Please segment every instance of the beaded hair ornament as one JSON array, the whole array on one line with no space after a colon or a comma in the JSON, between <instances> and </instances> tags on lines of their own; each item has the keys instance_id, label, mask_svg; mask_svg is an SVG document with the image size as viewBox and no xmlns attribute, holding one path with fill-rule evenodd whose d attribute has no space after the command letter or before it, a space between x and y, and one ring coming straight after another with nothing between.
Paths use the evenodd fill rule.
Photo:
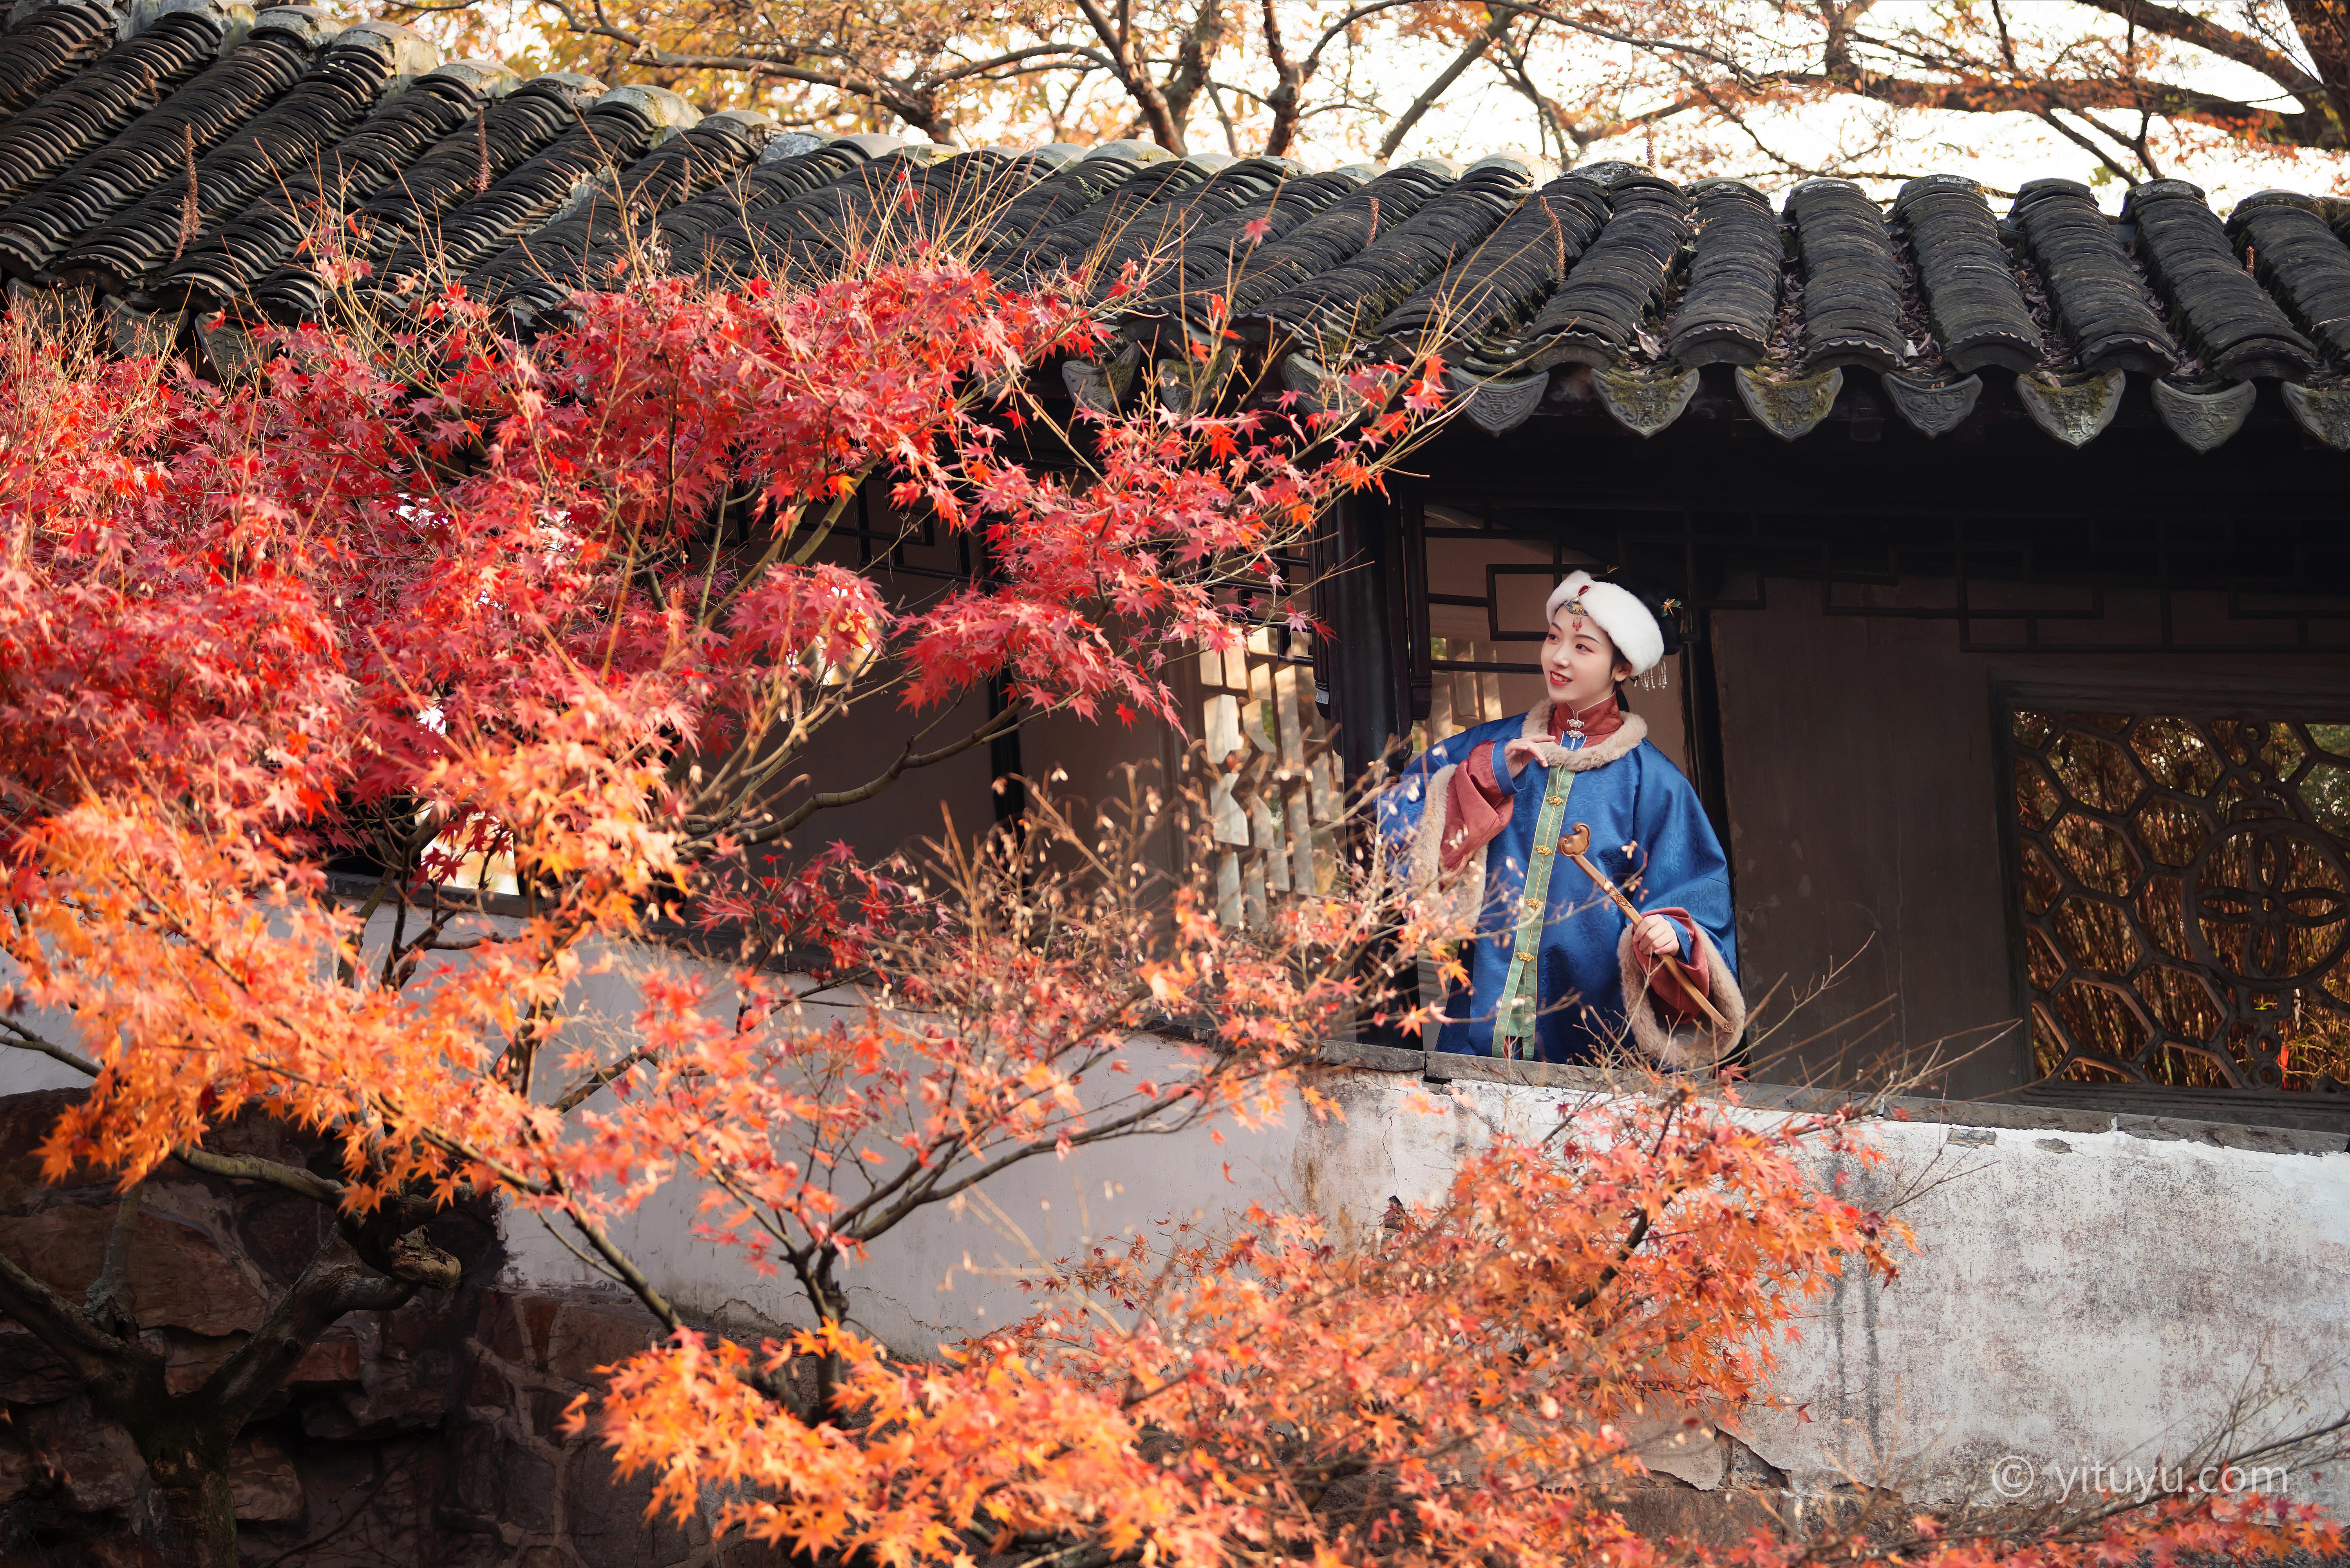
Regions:
<instances>
[{"instance_id":1,"label":"beaded hair ornament","mask_svg":"<svg viewBox=\"0 0 2350 1568\"><path fill-rule=\"evenodd\" d=\"M1641 690L1660 690L1667 686L1669 679L1664 669L1664 660L1660 658L1655 664L1631 680L1630 684ZM1669 623L1682 606L1679 598L1665 598L1659 605L1657 618L1660 625ZM1579 595L1563 607L1568 614L1596 621L1597 618L1587 611ZM1570 729L1578 731L1584 728L1580 720L1570 720Z\"/></svg>"}]
</instances>

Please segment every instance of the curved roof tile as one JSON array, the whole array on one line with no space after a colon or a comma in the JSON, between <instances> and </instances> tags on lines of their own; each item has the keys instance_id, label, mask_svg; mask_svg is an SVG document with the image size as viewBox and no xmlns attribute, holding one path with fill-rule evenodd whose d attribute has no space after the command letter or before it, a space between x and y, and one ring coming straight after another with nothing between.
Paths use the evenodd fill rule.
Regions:
<instances>
[{"instance_id":1,"label":"curved roof tile","mask_svg":"<svg viewBox=\"0 0 2350 1568\"><path fill-rule=\"evenodd\" d=\"M1653 316L1694 233L1694 205L1678 186L1651 175L1617 173L1607 180L1610 210L1604 227L1527 327L1525 337L1536 348L1527 363L1534 368L1574 363L1606 369L1629 355L1643 327Z\"/></svg>"},{"instance_id":2,"label":"curved roof tile","mask_svg":"<svg viewBox=\"0 0 2350 1568\"><path fill-rule=\"evenodd\" d=\"M2067 180L2039 180L2023 184L2010 213L2046 291L2058 325L2083 369L2096 372L2125 369L2157 375L2168 373L2179 360L2178 348L2155 309L2154 300L2107 218L2098 210L2087 187Z\"/></svg>"},{"instance_id":3,"label":"curved roof tile","mask_svg":"<svg viewBox=\"0 0 2350 1568\"><path fill-rule=\"evenodd\" d=\"M2314 346L2300 333L2246 270L2200 189L2182 181L2159 181L2134 187L2123 202L2124 223L2136 223L2137 252L2178 326L2207 370L2233 380L2269 376L2299 381L2318 367Z\"/></svg>"},{"instance_id":4,"label":"curved roof tile","mask_svg":"<svg viewBox=\"0 0 2350 1568\"><path fill-rule=\"evenodd\" d=\"M1303 280L1251 310L1242 330L1259 339L1276 335L1340 347L1375 326L1405 296L1477 248L1509 218L1533 182L1525 166L1513 162L1495 162L1471 170L1399 223L1386 228L1348 260L1335 268Z\"/></svg>"},{"instance_id":5,"label":"curved roof tile","mask_svg":"<svg viewBox=\"0 0 2350 1568\"><path fill-rule=\"evenodd\" d=\"M1766 199L1751 186L1733 180L1711 179L1694 185L1696 231L1688 284L1669 326L1666 346L1671 358L1690 368L1725 362L1752 367L1768 353L1785 257L1781 225Z\"/></svg>"},{"instance_id":6,"label":"curved roof tile","mask_svg":"<svg viewBox=\"0 0 2350 1568\"><path fill-rule=\"evenodd\" d=\"M2336 367L2350 366L2350 248L2324 221L2318 202L2307 197L2282 192L2264 192L2239 202L2226 228L2257 281L2279 299L2296 326L2321 348L2328 361Z\"/></svg>"},{"instance_id":7,"label":"curved roof tile","mask_svg":"<svg viewBox=\"0 0 2350 1568\"><path fill-rule=\"evenodd\" d=\"M2017 371L2037 369L2045 355L2042 336L2014 273L2014 265L1979 185L1957 176L1932 176L1904 184L1893 206L1894 216L1907 226L1909 249L1916 262L1932 333L1946 365L1963 375L1991 365Z\"/></svg>"},{"instance_id":8,"label":"curved roof tile","mask_svg":"<svg viewBox=\"0 0 2350 1568\"><path fill-rule=\"evenodd\" d=\"M67 3L30 9L16 7L5 36L0 36L0 115L15 114L96 59L115 40L119 23L109 8L94 4Z\"/></svg>"},{"instance_id":9,"label":"curved roof tile","mask_svg":"<svg viewBox=\"0 0 2350 1568\"><path fill-rule=\"evenodd\" d=\"M1909 357L1902 324L1902 271L1882 213L1856 183L1816 179L1795 186L1787 196L1786 215L1793 222L1803 279L1804 340L1807 368L1814 372L1848 365L1882 370L1898 369Z\"/></svg>"},{"instance_id":10,"label":"curved roof tile","mask_svg":"<svg viewBox=\"0 0 2350 1568\"><path fill-rule=\"evenodd\" d=\"M947 244L1013 280L1066 275L1103 294L1134 267L1142 284L1122 307L1114 392L1193 388L1190 359L1276 339L1308 348L1328 373L1357 358L1440 350L1464 393L1504 381L1473 421L1494 431L1581 394L1542 400L1549 366L1589 367L1609 375L1599 401L1645 435L1689 404L1697 368L1727 361L1760 386L1821 383L1853 366L1896 373L1893 402L1918 430L1939 434L1978 403L1981 370L2030 373L2042 391L2122 370L2235 382L2204 395L2243 407L2246 378L2305 380L2286 401L2316 439L2331 441L2350 389L2350 202L2264 192L2221 222L2183 181L2137 187L2118 219L2070 181L2031 182L2001 223L1972 182L1934 175L1907 184L1887 213L1848 182L1806 181L1778 213L1751 185L1711 179L1686 190L1625 162L1563 173L1516 156L1310 172L1284 159L1171 156L1142 143L955 151L881 135L824 140L737 113L701 120L672 94L556 74L518 86L505 67L462 61L435 68L414 35L369 23L338 38L321 12L225 0L141 0L123 42L106 0L16 0L0 43L0 262L25 287L90 282L109 292L109 327L126 345L152 341L144 312L188 303L294 320L327 310L328 289L302 247L321 212L348 213L348 248L375 272L373 296L396 308L402 275L446 275L504 305L524 329L638 253L677 274L820 279L910 242ZM2184 391L2156 400L2175 432ZM1956 412L1910 406L1947 393ZM1137 375L1150 356L1180 363Z\"/></svg>"}]
</instances>

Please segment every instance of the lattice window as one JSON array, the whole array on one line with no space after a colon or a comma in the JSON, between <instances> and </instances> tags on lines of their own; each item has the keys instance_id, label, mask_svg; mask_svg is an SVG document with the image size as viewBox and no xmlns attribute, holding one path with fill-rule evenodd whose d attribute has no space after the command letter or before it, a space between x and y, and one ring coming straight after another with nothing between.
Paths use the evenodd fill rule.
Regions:
<instances>
[{"instance_id":1,"label":"lattice window","mask_svg":"<svg viewBox=\"0 0 2350 1568\"><path fill-rule=\"evenodd\" d=\"M1228 927L1262 921L1272 899L1329 890L1337 883L1343 794L1330 727L1315 706L1310 647L1303 635L1261 627L1242 646L1201 655L1204 697L1201 732L1211 759L1222 768L1210 800L1220 918Z\"/></svg>"},{"instance_id":2,"label":"lattice window","mask_svg":"<svg viewBox=\"0 0 2350 1568\"><path fill-rule=\"evenodd\" d=\"M2192 1087L2334 1089L2350 1074L2350 725L2269 717L2196 718L2158 713L2018 711L2012 713L2014 869L2036 1067L2046 1077Z\"/></svg>"}]
</instances>

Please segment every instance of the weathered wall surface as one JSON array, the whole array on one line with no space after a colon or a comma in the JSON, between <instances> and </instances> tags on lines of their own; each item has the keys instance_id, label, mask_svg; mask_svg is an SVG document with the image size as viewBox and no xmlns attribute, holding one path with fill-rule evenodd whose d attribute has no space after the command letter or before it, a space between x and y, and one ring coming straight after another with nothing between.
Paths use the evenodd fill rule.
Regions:
<instances>
[{"instance_id":1,"label":"weathered wall surface","mask_svg":"<svg viewBox=\"0 0 2350 1568\"><path fill-rule=\"evenodd\" d=\"M2262 1431L2350 1408L2350 1155L2339 1136L1993 1106L1949 1105L1877 1127L1887 1165L1840 1178L1916 1228L1924 1250L1890 1290L1851 1284L1807 1308L1770 1402L1738 1417L1736 1438L1708 1433L1648 1450L1652 1465L1700 1494L1783 1488L1809 1496L1866 1484L1926 1502L1990 1496L2009 1455L2050 1488L2084 1466L2174 1465L2208 1440L2240 1449ZM462 1291L338 1326L245 1446L240 1495L257 1541L295 1568L390 1552L400 1562L691 1568L721 1559L704 1530L650 1532L636 1521L643 1489L612 1486L601 1458L559 1431L560 1411L601 1365L648 1341L650 1320L525 1216L511 1212L449 1241L471 1264ZM850 1272L860 1325L910 1355L1003 1323L1027 1303L1018 1282L1041 1263L1172 1220L1229 1224L1254 1200L1314 1207L1343 1244L1365 1239L1392 1196L1414 1202L1440 1192L1462 1156L1503 1130L1538 1135L1593 1080L1571 1071L1370 1049L1322 1076L1344 1116L1149 1137L1014 1168L966 1204L920 1215ZM195 1378L226 1356L317 1242L321 1217L308 1205L172 1174L141 1199L141 1323ZM83 1408L62 1368L0 1324L0 1398L16 1418L0 1438L0 1537L106 1540L142 1507L138 1461ZM1 1054L0 1241L61 1288L79 1292L95 1273L112 1197L100 1183L50 1189L36 1180L28 1150L57 1100L30 1090L72 1075L25 1053ZM785 1287L691 1233L697 1192L667 1189L618 1228L618 1238L690 1314L744 1333L804 1322ZM580 1044L627 1034L641 950L582 977L571 1001ZM2350 1509L2350 1477L2293 1476L2295 1495ZM1139 1077L1170 1046L1138 1040L1128 1057Z\"/></svg>"},{"instance_id":2,"label":"weathered wall surface","mask_svg":"<svg viewBox=\"0 0 2350 1568\"><path fill-rule=\"evenodd\" d=\"M1211 1128L1141 1136L1060 1157L1043 1155L991 1178L972 1202L920 1210L847 1274L857 1324L903 1354L930 1356L940 1346L1014 1320L1034 1303L1018 1282L1058 1258L1175 1220L1222 1222L1243 1214L1251 1202L1312 1202L1313 1159L1300 1153L1306 1120L1294 1106L1284 1123L1250 1132L1224 1124L1222 1142ZM700 1192L674 1182L610 1229L615 1240L687 1314L743 1328L781 1329L805 1323L785 1282L760 1278L733 1252L696 1237ZM536 1220L518 1218L505 1228L504 1289L584 1292L600 1283L576 1256ZM1143 1040L1127 1055L1134 1079L1149 1077L1168 1049ZM810 1023L820 1023L828 1009L810 1005Z\"/></svg>"},{"instance_id":3,"label":"weathered wall surface","mask_svg":"<svg viewBox=\"0 0 2350 1568\"><path fill-rule=\"evenodd\" d=\"M1858 1201L1901 1214L1922 1246L1890 1289L1851 1282L1804 1313L1800 1338L1783 1345L1774 1400L1740 1418L1740 1438L1800 1491L1882 1486L1920 1501L1992 1501L1999 1461L2013 1454L2033 1467L2037 1489L2079 1465L2176 1464L2210 1440L2228 1449L2350 1409L2350 1152L2327 1135L1954 1104L1944 1121L1886 1121L1873 1132L1887 1160L1871 1171L1825 1172ZM1347 1120L1305 1130L1296 1150L1318 1204L1355 1227L1374 1223L1389 1191L1410 1201L1437 1190L1458 1155L1502 1128L1534 1134L1555 1120L1563 1092L1469 1078L1433 1086L1407 1075L1357 1075L1344 1083ZM1726 1443L1711 1453L1662 1456L1652 1462L1703 1488L1726 1485L1739 1451ZM2295 1475L2295 1496L2350 1509L2350 1478Z\"/></svg>"},{"instance_id":4,"label":"weathered wall surface","mask_svg":"<svg viewBox=\"0 0 2350 1568\"><path fill-rule=\"evenodd\" d=\"M651 1342L653 1324L633 1300L496 1288L503 1256L490 1216L451 1215L433 1235L468 1265L459 1289L427 1293L396 1312L354 1314L327 1331L234 1446L230 1471L244 1561L289 1568L749 1568L771 1554L740 1540L714 1543L705 1521L646 1523L650 1480L620 1480L597 1443L564 1434L561 1417L574 1397L598 1384L595 1370ZM167 1355L172 1390L192 1389L244 1342L324 1237L325 1213L302 1199L212 1180L170 1167L142 1186L130 1273L142 1336ZM134 1443L78 1392L71 1369L3 1314L0 1318L0 1562L26 1568L145 1568L136 1535L159 1507ZM0 1249L54 1286L78 1295L96 1275L118 1199L108 1182L43 1183L32 1151L64 1096L37 1092L0 1099ZM239 1127L213 1140L224 1151L301 1158L264 1127Z\"/></svg>"},{"instance_id":5,"label":"weathered wall surface","mask_svg":"<svg viewBox=\"0 0 2350 1568\"><path fill-rule=\"evenodd\" d=\"M1928 1502L1992 1497L1994 1466L2012 1453L2046 1476L2080 1465L2177 1462L2199 1446L2289 1427L2350 1407L2350 1154L2327 1135L1994 1106L1950 1106L1946 1121L1885 1121L1874 1134L1888 1158L1875 1170L1823 1171L1862 1200L1906 1217L1923 1247L1890 1290L1852 1283L1810 1306L1783 1355L1775 1399L1739 1421L1745 1446L1800 1491L1866 1484ZM856 1273L858 1311L868 1330L910 1354L997 1324L1020 1308L1019 1265L1170 1217L1230 1220L1253 1199L1281 1197L1314 1206L1346 1242L1376 1227L1391 1194L1412 1203L1440 1192L1462 1154L1503 1130L1535 1135L1555 1123L1570 1077L1535 1085L1492 1081L1487 1063L1438 1061L1438 1070L1481 1075L1430 1082L1417 1053L1381 1054L1395 1071L1336 1070L1326 1083L1347 1114L1211 1140L1205 1134L1142 1141L1029 1165L988 1188L997 1212L936 1213L880 1246ZM685 1235L681 1194L639 1215L629 1231L659 1284L715 1318L788 1323L794 1313L782 1290ZM510 1229L503 1289L583 1289L578 1265L549 1241ZM1651 1454L1657 1466L1702 1489L1727 1485L1740 1450L1725 1442ZM2350 1477L2295 1477L2311 1499L2350 1508Z\"/></svg>"},{"instance_id":6,"label":"weathered wall surface","mask_svg":"<svg viewBox=\"0 0 2350 1568\"><path fill-rule=\"evenodd\" d=\"M2325 1134L1957 1105L1877 1127L1885 1166L1822 1175L1909 1220L1923 1246L1891 1289L1849 1284L1811 1304L1785 1345L1773 1400L1740 1415L1734 1432L1660 1435L1644 1451L1673 1487L1631 1499L1660 1529L1716 1529L1761 1491L1826 1502L1858 1484L1924 1502L1991 1498L2027 1463L2042 1496L2085 1466L2174 1465L2209 1441L2234 1448L2350 1405L2350 1154ZM591 1280L533 1221L509 1212L495 1230L448 1236L472 1266L460 1291L338 1325L240 1448L238 1496L256 1555L302 1566L368 1562L692 1568L758 1559L710 1540L706 1528L644 1525L642 1483L618 1485L594 1446L563 1436L559 1417L596 1368L648 1342L651 1324L633 1303ZM854 1275L863 1323L900 1350L919 1355L1020 1310L1023 1265L1172 1217L1228 1223L1251 1200L1278 1199L1316 1207L1343 1242L1365 1239L1392 1195L1414 1202L1440 1192L1463 1155L1503 1131L1538 1135L1591 1081L1571 1073L1418 1054L1369 1052L1323 1077L1345 1115L1211 1137L1194 1132L1034 1162L988 1185L988 1203L929 1216L882 1244ZM140 1318L193 1378L225 1356L317 1239L315 1210L177 1176L151 1187L141 1224ZM0 1397L15 1418L0 1438L0 1532L9 1545L116 1540L142 1505L139 1464L23 1334L0 1326ZM99 1185L48 1188L34 1180L28 1148L57 1101L39 1094L0 1104L0 1240L68 1290L93 1275L111 1197ZM620 1232L660 1284L700 1315L747 1331L798 1320L785 1289L691 1236L682 1191L649 1207ZM2289 1477L2295 1497L2350 1510L2350 1483L2338 1473Z\"/></svg>"}]
</instances>

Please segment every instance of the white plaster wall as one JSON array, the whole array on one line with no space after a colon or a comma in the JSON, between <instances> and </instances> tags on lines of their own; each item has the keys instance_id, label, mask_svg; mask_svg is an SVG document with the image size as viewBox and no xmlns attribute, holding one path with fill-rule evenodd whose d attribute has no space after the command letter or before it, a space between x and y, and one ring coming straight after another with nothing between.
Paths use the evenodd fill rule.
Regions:
<instances>
[{"instance_id":1,"label":"white plaster wall","mask_svg":"<svg viewBox=\"0 0 2350 1568\"><path fill-rule=\"evenodd\" d=\"M1744 1413L1738 1436L1804 1490L1853 1484L1887 1488L1920 1501L1993 1500L1995 1465L2012 1454L2033 1467L2033 1495L2051 1497L2081 1466L2176 1465L2213 1441L2230 1451L2350 1412L2350 1153L2269 1153L2121 1131L2055 1133L1884 1121L1871 1129L1885 1163L1843 1173L1847 1195L1907 1219L1921 1246L1889 1288L1850 1281L1802 1314L1798 1335L1783 1345L1773 1401ZM1532 1133L1550 1126L1565 1092L1478 1082L1437 1086L1366 1073L1347 1085L1348 1119L1305 1132L1294 1158L1316 1202L1347 1228L1375 1224L1390 1191L1411 1202L1438 1191L1458 1157L1500 1125ZM2350 1511L2350 1479L2339 1466L2296 1469L2290 1484L2295 1497ZM1702 1486L1720 1482L1718 1460L1658 1464ZM1443 1115L1411 1114L1406 1102L1440 1096Z\"/></svg>"},{"instance_id":2,"label":"white plaster wall","mask_svg":"<svg viewBox=\"0 0 2350 1568\"><path fill-rule=\"evenodd\" d=\"M1900 1207L1925 1249L1889 1289L1848 1282L1817 1314L1783 1364L1781 1406L1755 1412L1748 1424L1754 1448L1795 1476L1821 1482L1841 1475L1933 1501L1991 1495L1994 1467L2012 1455L2034 1468L2031 1496L2052 1496L2085 1466L2175 1465L2212 1448L2235 1453L2350 1411L2350 1154L2273 1154L2116 1131L2085 1134L1981 1129L1957 1143L1947 1127L1884 1125L1877 1137L1892 1158L1850 1189L1874 1207L1946 1175L1952 1179ZM2350 1475L2303 1464L2290 1482L2300 1500L2350 1507Z\"/></svg>"},{"instance_id":3,"label":"white plaster wall","mask_svg":"<svg viewBox=\"0 0 2350 1568\"><path fill-rule=\"evenodd\" d=\"M1772 1401L1745 1412L1737 1435L1801 1490L1878 1486L1920 1501L1992 1500L1994 1466L2012 1454L2033 1467L2035 1495L2052 1495L2079 1466L2176 1465L2210 1442L2236 1449L2350 1407L2350 1154L2268 1153L2116 1131L2060 1134L1887 1121L1873 1129L1886 1163L1843 1172L1852 1197L1906 1217L1922 1246L1889 1289L1850 1281L1806 1310L1785 1344ZM1136 1142L1034 1164L991 1185L993 1200L1045 1257L1170 1216L1229 1220L1254 1198L1284 1198L1319 1209L1343 1242L1377 1225L1390 1194L1415 1202L1440 1193L1461 1157L1502 1128L1536 1136L1554 1123L1567 1091L1346 1070L1325 1076L1345 1118L1313 1123L1294 1110L1282 1127L1214 1144L1203 1133ZM853 1276L863 1324L897 1348L916 1353L1017 1314L1024 1297L1006 1279L972 1276L962 1262L1014 1268L1032 1254L975 1211L933 1213L885 1241ZM702 1313L790 1321L786 1293L686 1235L682 1193L644 1211L627 1232L659 1282ZM516 1286L582 1282L579 1268L546 1240L515 1234L510 1269ZM1724 1480L1720 1449L1649 1454L1653 1464L1704 1487ZM2350 1488L2339 1469L2292 1476L2294 1496L2350 1509Z\"/></svg>"},{"instance_id":4,"label":"white plaster wall","mask_svg":"<svg viewBox=\"0 0 2350 1568\"><path fill-rule=\"evenodd\" d=\"M1045 1264L1171 1220L1233 1224L1253 1202L1286 1205L1311 1200L1296 1181L1300 1136L1311 1123L1294 1104L1281 1124L1250 1132L1231 1126L1136 1136L1061 1156L1043 1154L990 1179L974 1202L933 1205L911 1216L865 1259L844 1267L855 1324L902 1354L929 1356L940 1346L1014 1320L1035 1303L1018 1280ZM698 1189L674 1182L612 1228L612 1236L688 1315L778 1328L809 1322L787 1277L761 1278L733 1251L697 1238ZM535 1219L516 1215L507 1229L507 1282L516 1289L594 1285L592 1272ZM1144 1037L1123 1054L1134 1078L1167 1075L1173 1048ZM835 1009L813 1002L806 1008L812 1024Z\"/></svg>"},{"instance_id":5,"label":"white plaster wall","mask_svg":"<svg viewBox=\"0 0 2350 1568\"><path fill-rule=\"evenodd\" d=\"M2350 1408L2350 1154L2269 1152L2118 1130L2056 1133L1891 1122L1875 1127L1887 1163L1845 1178L1854 1197L1907 1218L1923 1246L1890 1289L1849 1282L1809 1309L1783 1353L1773 1401L1743 1414L1739 1436L1801 1489L1866 1483L1927 1501L1991 1496L1994 1465L2011 1454L2032 1466L2041 1490L2084 1465L2174 1464L2213 1439L2232 1449ZM1027 1299L1015 1282L1023 1268L1170 1219L1229 1223L1254 1199L1313 1205L1346 1243L1377 1224L1389 1195L1418 1202L1440 1192L1461 1156L1503 1128L1538 1136L1571 1092L1479 1081L1431 1084L1413 1074L1333 1068L1321 1076L1345 1115L1316 1123L1293 1106L1283 1124L1253 1132L1194 1130L1031 1161L988 1184L989 1203L926 1211L848 1271L859 1324L897 1349L915 1355L1018 1314ZM803 1323L788 1286L692 1235L696 1192L670 1188L618 1227L617 1238L688 1313L752 1326ZM533 1220L511 1219L504 1283L518 1290L601 1286ZM574 991L581 1037L627 1033L639 958L619 951ZM20 1052L0 1052L0 1094L72 1083L74 1075ZM2350 1511L2350 1480L2340 1468L2292 1477L2295 1496ZM1722 1480L1720 1449L1651 1458L1700 1487ZM1165 1046L1138 1040L1130 1057L1142 1069Z\"/></svg>"}]
</instances>

